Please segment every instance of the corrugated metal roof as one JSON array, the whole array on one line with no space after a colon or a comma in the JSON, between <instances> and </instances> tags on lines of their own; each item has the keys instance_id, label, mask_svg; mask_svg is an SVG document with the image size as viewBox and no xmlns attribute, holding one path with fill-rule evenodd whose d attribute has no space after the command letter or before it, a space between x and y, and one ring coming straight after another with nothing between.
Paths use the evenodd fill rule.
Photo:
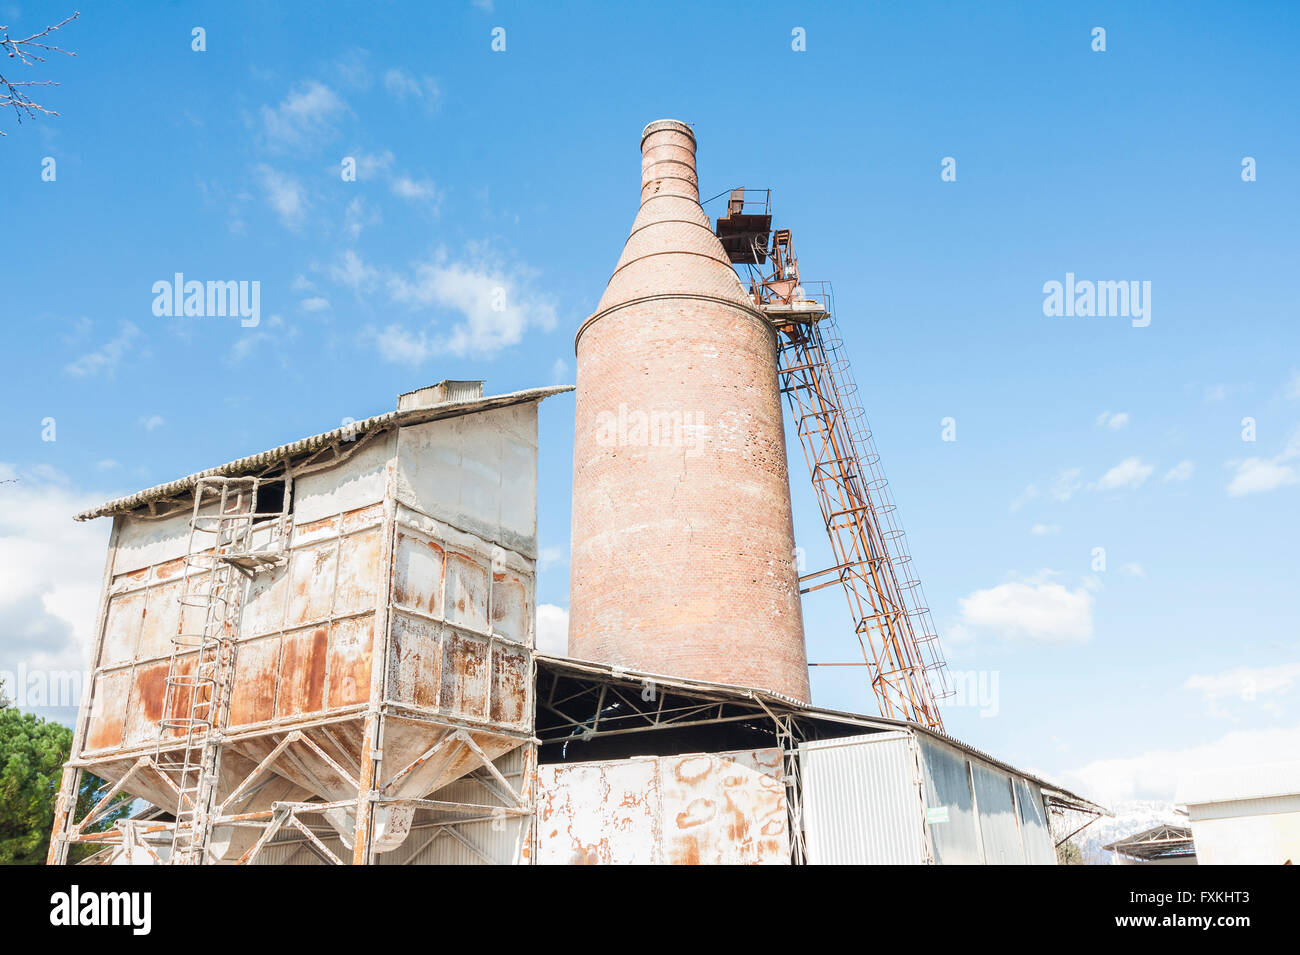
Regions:
<instances>
[{"instance_id":1,"label":"corrugated metal roof","mask_svg":"<svg viewBox=\"0 0 1300 955\"><path fill-rule=\"evenodd\" d=\"M1180 780L1174 803L1185 806L1253 799L1270 798L1300 794L1300 760L1198 771L1189 774Z\"/></svg>"},{"instance_id":2,"label":"corrugated metal roof","mask_svg":"<svg viewBox=\"0 0 1300 955\"><path fill-rule=\"evenodd\" d=\"M231 476L260 472L278 463L286 463L331 445L351 435L356 437L390 428L411 425L534 401L572 390L574 386L553 386L525 390L473 400L448 402L404 411L391 411L313 436L303 438L260 453L248 456L113 500L75 515L74 520L84 521L107 515L130 511L149 503L182 494L192 489L200 478L214 476Z\"/></svg>"},{"instance_id":3,"label":"corrugated metal roof","mask_svg":"<svg viewBox=\"0 0 1300 955\"><path fill-rule=\"evenodd\" d=\"M1068 807L1111 815L1106 808L1044 779L1023 771L949 735L915 723L822 708L770 690L674 677L537 652L536 657L539 663L560 671L621 679L639 684L648 679L664 688L674 688L701 696L754 701L765 708L769 706L801 712L811 717L884 730L902 728L939 739L967 754L978 758L1011 774L1032 781L1041 787L1046 797L1052 798Z\"/></svg>"}]
</instances>

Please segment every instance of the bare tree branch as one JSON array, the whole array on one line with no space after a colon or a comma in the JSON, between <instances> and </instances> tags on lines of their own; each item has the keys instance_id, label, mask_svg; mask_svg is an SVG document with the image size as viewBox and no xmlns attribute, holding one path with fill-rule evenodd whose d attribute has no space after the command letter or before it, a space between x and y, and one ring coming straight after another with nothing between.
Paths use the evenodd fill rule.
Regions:
<instances>
[{"instance_id":1,"label":"bare tree branch","mask_svg":"<svg viewBox=\"0 0 1300 955\"><path fill-rule=\"evenodd\" d=\"M40 42L79 16L78 11L63 20L25 38L15 39L9 36L7 25L0 25L0 47L10 59L16 59L24 66L32 67L45 62L46 58L43 54L58 53L75 58L75 53L50 43ZM32 100L26 91L29 87L59 85L57 81L12 81L0 71L0 109L13 107L20 126L24 118L34 118L39 114L55 116L59 114ZM0 136L8 135L0 129Z\"/></svg>"}]
</instances>

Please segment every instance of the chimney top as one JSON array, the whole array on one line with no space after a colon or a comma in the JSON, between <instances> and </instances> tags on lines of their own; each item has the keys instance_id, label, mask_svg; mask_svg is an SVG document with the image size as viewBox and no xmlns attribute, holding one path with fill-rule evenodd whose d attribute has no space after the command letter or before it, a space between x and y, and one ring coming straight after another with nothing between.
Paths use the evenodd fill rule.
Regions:
<instances>
[{"instance_id":1,"label":"chimney top","mask_svg":"<svg viewBox=\"0 0 1300 955\"><path fill-rule=\"evenodd\" d=\"M662 119L648 124L643 128L641 140L643 148L645 139L653 133L665 130L671 130L683 133L691 137L692 141L695 142L695 136L689 124L675 119Z\"/></svg>"},{"instance_id":2,"label":"chimney top","mask_svg":"<svg viewBox=\"0 0 1300 955\"><path fill-rule=\"evenodd\" d=\"M477 400L483 396L483 380L444 380L435 384L403 394L399 396L397 410L402 411L418 410L443 404Z\"/></svg>"}]
</instances>

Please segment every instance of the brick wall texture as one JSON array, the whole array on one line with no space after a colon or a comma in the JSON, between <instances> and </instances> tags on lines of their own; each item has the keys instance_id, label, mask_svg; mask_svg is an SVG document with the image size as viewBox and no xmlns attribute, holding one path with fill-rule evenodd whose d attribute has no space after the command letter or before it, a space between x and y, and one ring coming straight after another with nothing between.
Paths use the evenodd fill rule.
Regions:
<instances>
[{"instance_id":1,"label":"brick wall texture","mask_svg":"<svg viewBox=\"0 0 1300 955\"><path fill-rule=\"evenodd\" d=\"M686 125L668 120L650 124L643 135L642 203L625 248L596 312L580 326L577 338L577 383L569 652L574 657L667 675L758 687L807 700L809 695L773 329L751 304L700 206L696 182L694 137Z\"/></svg>"}]
</instances>

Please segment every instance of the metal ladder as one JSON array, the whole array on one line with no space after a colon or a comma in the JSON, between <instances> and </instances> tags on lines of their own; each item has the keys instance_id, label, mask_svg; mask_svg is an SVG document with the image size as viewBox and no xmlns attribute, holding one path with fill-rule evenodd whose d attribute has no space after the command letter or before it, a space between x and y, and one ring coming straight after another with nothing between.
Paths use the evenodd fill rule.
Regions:
<instances>
[{"instance_id":1,"label":"metal ladder","mask_svg":"<svg viewBox=\"0 0 1300 955\"><path fill-rule=\"evenodd\" d=\"M220 733L225 719L239 627L245 578L284 562L291 483L286 476L283 500L279 514L257 512L258 487L271 481L254 477L203 477L196 482L182 589L180 621L171 652L155 759L160 769L174 776L178 791L169 865L205 863L221 761ZM266 547L254 550L254 525L272 518ZM163 748L183 736L182 749L163 764Z\"/></svg>"},{"instance_id":2,"label":"metal ladder","mask_svg":"<svg viewBox=\"0 0 1300 955\"><path fill-rule=\"evenodd\" d=\"M920 582L911 571L911 558L864 414L855 400L856 386L837 348L838 340L827 294L824 301L810 303L801 322L782 310L768 309L779 332L778 374L804 453L835 558L833 567L800 577L801 594L840 583L846 594L873 689L883 717L909 720L942 731L943 724L937 701L950 695L944 663L924 599L918 599Z\"/></svg>"}]
</instances>

